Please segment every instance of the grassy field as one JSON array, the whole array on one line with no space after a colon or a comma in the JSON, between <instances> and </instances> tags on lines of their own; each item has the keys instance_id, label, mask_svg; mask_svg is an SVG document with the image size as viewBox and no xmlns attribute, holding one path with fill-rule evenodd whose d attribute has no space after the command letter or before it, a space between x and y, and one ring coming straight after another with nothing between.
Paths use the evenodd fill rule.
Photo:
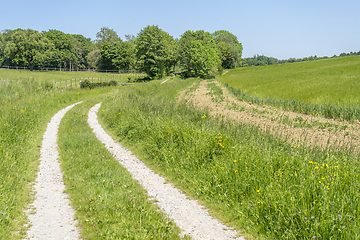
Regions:
<instances>
[{"instance_id":1,"label":"grassy field","mask_svg":"<svg viewBox=\"0 0 360 240\"><path fill-rule=\"evenodd\" d=\"M103 73L94 73L90 71L88 72L67 72L45 71L34 71L18 70L14 70L0 69L0 80L30 80L38 82L42 84L48 83L59 82L73 79L78 78L86 78L93 79L91 78L99 79L97 78L111 80L113 79L119 82L127 82L129 77L134 78L134 74L125 74ZM144 74L136 74L140 76L144 76Z\"/></svg>"},{"instance_id":2,"label":"grassy field","mask_svg":"<svg viewBox=\"0 0 360 240\"><path fill-rule=\"evenodd\" d=\"M330 59L315 61L257 67L250 67L231 70L226 74L220 77L221 83L230 86L232 91L242 99L267 104L277 105L292 110L306 113L319 114L329 117L343 118L348 120L352 118L360 119L360 56L347 57Z\"/></svg>"},{"instance_id":3,"label":"grassy field","mask_svg":"<svg viewBox=\"0 0 360 240\"><path fill-rule=\"evenodd\" d=\"M70 111L60 126L59 142L67 191L76 210L84 236L89 239L103 238L146 239L154 236L158 239L175 239L179 230L154 208L123 168L119 166L95 139L85 121L88 108L98 101L103 101L99 114L100 121L113 137L132 150L149 166L172 182L190 196L205 204L215 216L244 233L250 239L360 239L360 176L359 157L348 151L322 150L301 145L290 145L279 139L252 126L239 124L209 115L206 111L193 108L176 99L180 91L195 91L190 86L199 80L193 79L182 80L176 77L163 84L158 80L126 87L109 87L90 90L76 88L45 90L43 81L52 81L48 72L0 72L0 78L8 80L0 82L0 239L17 239L24 237L26 217L24 211L31 200L31 189L28 184L35 180L42 136L51 117L62 108L81 100L89 100ZM320 66L304 67L307 63L292 64L257 68L247 68L231 71L220 79L233 78L233 88L238 87L251 97L253 93L261 99L273 98L294 99L300 103L321 105L331 96L324 93L337 92L335 87L323 92L321 100L302 98L292 85L293 95L279 90L278 95L261 95L259 90L269 88L271 84L263 88L252 86L253 92L235 83L241 82L236 78L247 74L249 78L257 73L265 78L277 78L269 73L284 75L279 69L285 68L290 82L295 80L310 68L313 80L304 85L318 86L314 82L322 80L328 65L329 77L338 72L339 79L353 79L349 73L351 69L356 73L358 57L348 57L346 61L342 58L311 62ZM57 80L65 80L69 77L68 73L56 73ZM357 94L353 94L342 103L351 105ZM136 225L138 217L144 220L144 225ZM127 187L139 197L135 198L127 191ZM342 64L344 70L333 68ZM327 102L334 105L338 100Z\"/></svg>"},{"instance_id":4,"label":"grassy field","mask_svg":"<svg viewBox=\"0 0 360 240\"><path fill-rule=\"evenodd\" d=\"M320 239L355 239L360 237L359 224L360 211L359 198L360 177L359 158L346 151L339 151L312 149L302 146L292 146L268 134L264 133L257 128L211 117L207 112L200 112L176 101L174 92L179 92L195 81L174 79L163 85L154 82L148 83L142 87L134 86L114 93L114 98L108 98L103 104L100 110L101 121L113 136L135 152L150 166L158 172L164 175L190 196L198 199L213 211L216 216L250 236L262 239L312 239L316 237Z\"/></svg>"}]
</instances>

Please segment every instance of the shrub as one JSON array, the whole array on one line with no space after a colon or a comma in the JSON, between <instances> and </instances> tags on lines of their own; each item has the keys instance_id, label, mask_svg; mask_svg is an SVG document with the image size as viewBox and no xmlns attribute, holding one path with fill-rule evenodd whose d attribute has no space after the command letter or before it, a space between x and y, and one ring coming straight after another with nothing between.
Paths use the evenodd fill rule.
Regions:
<instances>
[{"instance_id":1,"label":"shrub","mask_svg":"<svg viewBox=\"0 0 360 240\"><path fill-rule=\"evenodd\" d=\"M93 88L90 86L92 85L90 81L86 79L87 80L85 80L80 83L80 88L91 88L89 89Z\"/></svg>"},{"instance_id":2,"label":"shrub","mask_svg":"<svg viewBox=\"0 0 360 240\"><path fill-rule=\"evenodd\" d=\"M118 85L117 81L113 80L112 80L108 82L109 86L117 86Z\"/></svg>"}]
</instances>

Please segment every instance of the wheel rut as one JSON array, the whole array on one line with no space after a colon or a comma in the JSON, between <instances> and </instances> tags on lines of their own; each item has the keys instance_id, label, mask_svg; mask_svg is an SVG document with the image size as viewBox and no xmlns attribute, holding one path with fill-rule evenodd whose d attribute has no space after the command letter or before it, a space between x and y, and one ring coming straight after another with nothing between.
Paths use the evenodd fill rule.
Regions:
<instances>
[{"instance_id":1,"label":"wheel rut","mask_svg":"<svg viewBox=\"0 0 360 240\"><path fill-rule=\"evenodd\" d=\"M35 199L31 206L31 207L35 212L34 214L28 213L28 217L30 221L30 228L27 234L28 239L79 239L80 236L74 218L75 211L71 208L69 199L67 194L64 193L65 187L59 162L58 161L59 156L57 142L57 136L59 125L66 112L81 102L71 105L61 110L53 116L47 127L46 131L44 134L41 149L40 162L38 174L34 187L35 195Z\"/></svg>"}]
</instances>

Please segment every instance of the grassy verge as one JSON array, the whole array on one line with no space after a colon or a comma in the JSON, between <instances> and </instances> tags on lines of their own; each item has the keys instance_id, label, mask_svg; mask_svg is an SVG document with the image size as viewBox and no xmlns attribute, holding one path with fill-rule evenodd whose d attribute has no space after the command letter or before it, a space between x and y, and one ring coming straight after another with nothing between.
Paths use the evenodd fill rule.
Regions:
<instances>
[{"instance_id":1,"label":"grassy verge","mask_svg":"<svg viewBox=\"0 0 360 240\"><path fill-rule=\"evenodd\" d=\"M112 134L131 149L136 149L137 153L153 168L164 175L189 195L201 200L222 220L239 229L259 238L290 239L352 239L360 237L359 202L360 175L359 158L348 152L322 151L301 146L291 146L270 135L263 133L256 128L220 120L176 102L174 98L176 92L189 85L190 80L185 81L173 81L164 86L154 82L126 89L115 94L113 98L107 98L100 110L101 120Z\"/></svg>"},{"instance_id":2,"label":"grassy verge","mask_svg":"<svg viewBox=\"0 0 360 240\"><path fill-rule=\"evenodd\" d=\"M70 195L73 207L76 209L76 216L79 220L81 229L83 239L179 239L179 230L174 223L165 217L148 197L137 181L133 180L131 176L123 166L117 162L104 146L95 136L87 123L87 114L89 110L95 103L100 102L99 98L94 100L88 101L76 107L65 116L59 130L59 145L62 164L62 168L64 172L64 181L67 186L67 191Z\"/></svg>"},{"instance_id":3,"label":"grassy verge","mask_svg":"<svg viewBox=\"0 0 360 240\"><path fill-rule=\"evenodd\" d=\"M226 74L220 77L220 81L241 100L264 104L269 104L289 110L303 113L348 120L360 119L360 80L360 56L345 58L327 59L318 61L276 65L261 67L254 67L231 70Z\"/></svg>"},{"instance_id":4,"label":"grassy verge","mask_svg":"<svg viewBox=\"0 0 360 240\"><path fill-rule=\"evenodd\" d=\"M19 239L25 236L25 229L23 225L27 220L24 212L31 200L31 188L30 184L35 180L38 167L42 137L45 131L47 124L55 113L61 109L73 103L99 95L110 92L115 88L100 88L93 90L70 89L45 91L40 81L28 78L24 80L8 81L0 83L0 170L0 239Z\"/></svg>"}]
</instances>

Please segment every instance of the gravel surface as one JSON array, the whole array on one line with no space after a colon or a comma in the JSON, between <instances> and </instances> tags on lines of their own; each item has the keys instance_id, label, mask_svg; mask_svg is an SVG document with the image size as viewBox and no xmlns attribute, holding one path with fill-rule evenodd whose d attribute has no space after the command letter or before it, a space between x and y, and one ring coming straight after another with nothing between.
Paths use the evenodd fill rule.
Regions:
<instances>
[{"instance_id":1,"label":"gravel surface","mask_svg":"<svg viewBox=\"0 0 360 240\"><path fill-rule=\"evenodd\" d=\"M80 102L69 106L56 113L48 124L47 129L43 137L38 175L34 187L36 193L35 196L36 198L32 205L36 213L28 215L31 226L28 232L28 239L79 239L79 235L74 218L74 210L70 207L70 203L68 199L68 195L63 192L65 190L65 186L63 182L62 174L58 160L59 154L58 152L57 139L58 128L61 120L67 111L68 111Z\"/></svg>"},{"instance_id":2,"label":"gravel surface","mask_svg":"<svg viewBox=\"0 0 360 240\"><path fill-rule=\"evenodd\" d=\"M171 183L165 183L165 179L161 177L148 168L146 166L143 162L139 160L129 151L117 143L106 133L98 122L96 114L101 105L101 102L90 109L88 117L88 122L97 137L121 164L126 167L136 180L147 190L148 194L151 198L156 199L159 206L183 231L183 233L191 236L192 238L202 240L218 240L235 239L236 231L230 229L216 219L212 218L206 210L196 201L188 199L186 195L181 193ZM245 240L245 237L238 237L237 240Z\"/></svg>"}]
</instances>

